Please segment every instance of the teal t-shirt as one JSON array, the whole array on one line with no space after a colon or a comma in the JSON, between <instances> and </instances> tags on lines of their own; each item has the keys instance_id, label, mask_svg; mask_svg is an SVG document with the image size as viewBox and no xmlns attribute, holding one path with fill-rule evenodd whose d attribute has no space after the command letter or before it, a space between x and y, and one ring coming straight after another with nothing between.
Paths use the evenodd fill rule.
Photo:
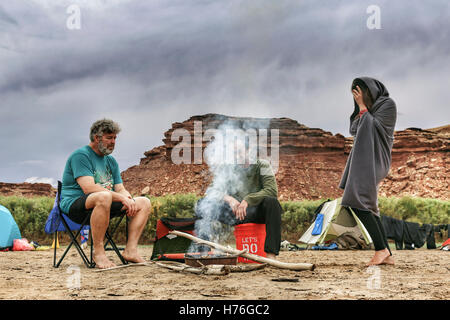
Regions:
<instances>
[{"instance_id":1,"label":"teal t-shirt","mask_svg":"<svg viewBox=\"0 0 450 320\"><path fill-rule=\"evenodd\" d=\"M87 145L73 152L68 159L63 173L62 182L61 200L60 205L62 211L68 213L71 206L75 200L85 194L75 179L82 176L92 176L96 184L98 184L109 190L114 191L114 185L122 183L118 163L111 155L103 156L97 155L89 145Z\"/></svg>"}]
</instances>

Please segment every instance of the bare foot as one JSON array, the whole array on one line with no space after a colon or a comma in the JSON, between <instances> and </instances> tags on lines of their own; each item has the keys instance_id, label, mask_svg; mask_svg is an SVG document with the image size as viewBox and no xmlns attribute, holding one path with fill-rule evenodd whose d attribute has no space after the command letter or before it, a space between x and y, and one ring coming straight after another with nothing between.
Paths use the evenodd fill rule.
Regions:
<instances>
[{"instance_id":1,"label":"bare foot","mask_svg":"<svg viewBox=\"0 0 450 320\"><path fill-rule=\"evenodd\" d=\"M383 262L382 263L382 264L393 265L395 264L393 256L390 256L390 255L386 258L385 258Z\"/></svg>"},{"instance_id":2,"label":"bare foot","mask_svg":"<svg viewBox=\"0 0 450 320\"><path fill-rule=\"evenodd\" d=\"M127 250L126 247L124 251L122 254L123 257L126 261L134 263L141 263L146 261L138 254L137 250Z\"/></svg>"},{"instance_id":3,"label":"bare foot","mask_svg":"<svg viewBox=\"0 0 450 320\"><path fill-rule=\"evenodd\" d=\"M389 251L387 249L383 249L383 250L376 251L374 256L368 264L366 264L366 266L379 265L383 263L390 255Z\"/></svg>"},{"instance_id":4,"label":"bare foot","mask_svg":"<svg viewBox=\"0 0 450 320\"><path fill-rule=\"evenodd\" d=\"M94 262L96 263L96 267L100 269L104 269L109 268L116 266L113 262L108 259L105 253L99 254L95 254L95 252L94 251L93 258Z\"/></svg>"}]
</instances>

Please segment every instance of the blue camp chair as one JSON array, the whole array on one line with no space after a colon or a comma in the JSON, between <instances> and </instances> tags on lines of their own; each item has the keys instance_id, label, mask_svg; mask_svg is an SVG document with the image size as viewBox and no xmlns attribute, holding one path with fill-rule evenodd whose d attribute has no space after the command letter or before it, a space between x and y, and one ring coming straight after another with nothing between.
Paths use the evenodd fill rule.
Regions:
<instances>
[{"instance_id":1,"label":"blue camp chair","mask_svg":"<svg viewBox=\"0 0 450 320\"><path fill-rule=\"evenodd\" d=\"M83 229L89 228L89 234L90 232L89 224L90 220L90 214L88 214L82 223L78 224L74 222L65 214L60 210L60 198L62 187L61 181L58 181L58 188L53 208L48 217L45 227L45 232L50 234L54 232L54 249L53 266L57 269L72 246L74 245L81 257L85 265L89 268L95 268L95 263L93 259L93 247L92 234L89 235L90 241L90 257L88 257L79 244L77 239ZM104 245L105 250L109 243L123 264L127 264L128 263L123 257L113 240L111 235L113 235L126 214L118 217L118 221L109 233L110 228L106 231L105 236L107 240ZM57 257L56 253L58 232L68 232L71 241L60 258L56 263ZM128 240L128 218L126 218L126 237Z\"/></svg>"}]
</instances>

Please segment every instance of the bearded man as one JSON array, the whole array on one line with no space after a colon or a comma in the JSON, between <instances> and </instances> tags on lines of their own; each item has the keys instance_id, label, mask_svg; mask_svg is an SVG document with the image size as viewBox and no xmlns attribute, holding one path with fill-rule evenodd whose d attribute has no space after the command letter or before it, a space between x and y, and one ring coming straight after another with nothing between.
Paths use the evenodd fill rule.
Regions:
<instances>
[{"instance_id":1,"label":"bearded man","mask_svg":"<svg viewBox=\"0 0 450 320\"><path fill-rule=\"evenodd\" d=\"M93 258L98 268L108 268L116 265L107 258L103 243L105 234L109 224L110 218L126 214L130 220L128 228L128 239L126 247L122 255L128 262L144 262L143 258L139 255L137 249L138 241L142 233L151 210L151 204L149 199L145 197L139 197L133 198L123 185L117 161L111 155L115 146L117 135L121 130L118 124L112 120L104 119L95 122L90 128L90 143L74 151L67 160L63 175L60 208L73 222L82 223L88 214L90 217L90 223L92 234L94 254Z\"/></svg>"}]
</instances>

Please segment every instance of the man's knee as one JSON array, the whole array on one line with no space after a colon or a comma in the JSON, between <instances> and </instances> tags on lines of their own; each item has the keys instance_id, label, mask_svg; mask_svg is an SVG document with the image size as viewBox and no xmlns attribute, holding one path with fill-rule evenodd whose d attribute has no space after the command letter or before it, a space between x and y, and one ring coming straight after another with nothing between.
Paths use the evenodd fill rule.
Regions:
<instances>
[{"instance_id":1,"label":"man's knee","mask_svg":"<svg viewBox=\"0 0 450 320\"><path fill-rule=\"evenodd\" d=\"M93 203L93 207L97 207L98 206L106 208L110 208L110 207L112 203L112 195L110 192L106 191L99 191L101 192L96 192L92 194L89 196L91 199Z\"/></svg>"},{"instance_id":2,"label":"man's knee","mask_svg":"<svg viewBox=\"0 0 450 320\"><path fill-rule=\"evenodd\" d=\"M97 192L90 194L86 203L86 209L95 209L92 213L90 221L91 227L95 229L95 228L100 227L102 228L108 224L110 219L110 209L112 202L112 193L105 191L100 191L102 192ZM102 209L104 210L95 210L96 209Z\"/></svg>"},{"instance_id":3,"label":"man's knee","mask_svg":"<svg viewBox=\"0 0 450 320\"><path fill-rule=\"evenodd\" d=\"M277 217L277 219L281 218L282 213L283 215L283 210L281 205L278 199L274 197L265 197L263 200L262 205L265 209L267 213L270 213L270 216Z\"/></svg>"},{"instance_id":4,"label":"man's knee","mask_svg":"<svg viewBox=\"0 0 450 320\"><path fill-rule=\"evenodd\" d=\"M150 214L151 210L151 202L149 198L145 197L136 197L135 200L138 206L138 210L142 210L144 213L149 214Z\"/></svg>"}]
</instances>

